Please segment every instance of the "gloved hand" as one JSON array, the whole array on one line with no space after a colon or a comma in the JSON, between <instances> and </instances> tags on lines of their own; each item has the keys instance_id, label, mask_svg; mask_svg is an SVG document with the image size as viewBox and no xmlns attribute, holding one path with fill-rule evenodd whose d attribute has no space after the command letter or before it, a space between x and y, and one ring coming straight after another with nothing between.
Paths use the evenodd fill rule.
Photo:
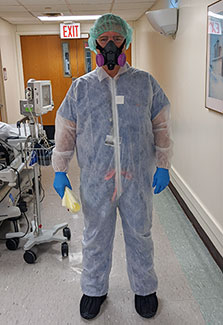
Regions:
<instances>
[{"instance_id":1,"label":"gloved hand","mask_svg":"<svg viewBox=\"0 0 223 325\"><path fill-rule=\"evenodd\" d=\"M62 199L64 195L65 188L66 186L72 190L72 188L69 180L66 174L66 172L55 172L55 176L53 185L54 187L54 188L61 198Z\"/></svg>"},{"instance_id":2,"label":"gloved hand","mask_svg":"<svg viewBox=\"0 0 223 325\"><path fill-rule=\"evenodd\" d=\"M157 167L157 169L155 173L153 178L153 182L152 187L155 187L154 192L154 194L158 194L159 193L165 189L169 183L170 180L169 173L168 169L162 168Z\"/></svg>"}]
</instances>

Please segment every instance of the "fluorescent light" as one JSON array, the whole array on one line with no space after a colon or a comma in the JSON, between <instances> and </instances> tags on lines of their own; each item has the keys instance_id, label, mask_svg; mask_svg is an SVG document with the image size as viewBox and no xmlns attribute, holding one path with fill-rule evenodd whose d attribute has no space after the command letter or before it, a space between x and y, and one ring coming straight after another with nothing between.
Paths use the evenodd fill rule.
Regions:
<instances>
[{"instance_id":1,"label":"fluorescent light","mask_svg":"<svg viewBox=\"0 0 223 325\"><path fill-rule=\"evenodd\" d=\"M100 15L88 15L84 16L85 15L81 16L38 16L38 20L39 19L42 21L73 21L90 20L95 20L102 16Z\"/></svg>"},{"instance_id":2,"label":"fluorescent light","mask_svg":"<svg viewBox=\"0 0 223 325\"><path fill-rule=\"evenodd\" d=\"M208 14L209 16L214 17L219 19L223 19L223 15L217 14L211 11L209 11Z\"/></svg>"}]
</instances>

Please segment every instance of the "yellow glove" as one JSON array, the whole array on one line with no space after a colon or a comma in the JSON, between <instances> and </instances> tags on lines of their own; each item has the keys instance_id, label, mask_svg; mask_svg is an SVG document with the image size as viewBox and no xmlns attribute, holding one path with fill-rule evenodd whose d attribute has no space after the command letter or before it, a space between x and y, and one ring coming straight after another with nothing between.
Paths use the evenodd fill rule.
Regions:
<instances>
[{"instance_id":1,"label":"yellow glove","mask_svg":"<svg viewBox=\"0 0 223 325\"><path fill-rule=\"evenodd\" d=\"M64 195L62 201L62 206L66 207L69 211L73 213L77 213L80 209L80 204L77 198L75 198L75 196L72 190L67 187L65 187L65 190Z\"/></svg>"}]
</instances>

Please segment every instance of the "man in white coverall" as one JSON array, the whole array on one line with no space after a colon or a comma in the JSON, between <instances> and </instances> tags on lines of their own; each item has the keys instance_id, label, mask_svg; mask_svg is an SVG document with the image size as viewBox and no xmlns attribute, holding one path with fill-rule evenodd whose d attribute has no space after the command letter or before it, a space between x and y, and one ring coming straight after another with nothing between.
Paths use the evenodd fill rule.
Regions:
<instances>
[{"instance_id":1,"label":"man in white coverall","mask_svg":"<svg viewBox=\"0 0 223 325\"><path fill-rule=\"evenodd\" d=\"M132 29L123 19L112 14L105 14L98 19L90 31L89 46L96 54L97 69L82 76L73 82L57 113L56 121L55 146L53 154L53 167L55 171L54 187L62 199L66 185L71 188L70 183L66 175L69 163L76 147L77 158L80 169L80 192L85 224L83 238L83 270L81 280L81 285L83 293L80 304L80 312L82 317L86 319L92 319L99 313L101 305L107 297L109 282L109 275L112 263L112 252L115 229L117 207L121 217L126 249L127 267L130 284L135 296L135 309L142 317L149 318L156 314L158 303L156 294L157 286L157 278L154 270L153 259L153 244L151 236L152 216L152 187L155 187L154 194L159 193L169 184L169 174L171 150L171 142L169 134L169 101L155 79L148 73L131 67L126 63L125 50L129 47L132 36Z\"/></svg>"}]
</instances>

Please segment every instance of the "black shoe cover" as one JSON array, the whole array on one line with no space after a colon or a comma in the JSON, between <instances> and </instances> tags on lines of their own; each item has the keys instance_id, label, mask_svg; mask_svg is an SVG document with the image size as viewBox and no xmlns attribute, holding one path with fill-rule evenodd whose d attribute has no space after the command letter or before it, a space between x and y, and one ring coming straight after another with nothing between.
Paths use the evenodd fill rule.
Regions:
<instances>
[{"instance_id":1,"label":"black shoe cover","mask_svg":"<svg viewBox=\"0 0 223 325\"><path fill-rule=\"evenodd\" d=\"M145 296L135 295L135 308L138 314L143 317L146 318L150 318L154 316L156 314L158 306L158 300L155 291L155 293Z\"/></svg>"},{"instance_id":2,"label":"black shoe cover","mask_svg":"<svg viewBox=\"0 0 223 325\"><path fill-rule=\"evenodd\" d=\"M103 296L98 297L94 297L88 296L84 294L81 299L80 304L80 313L83 318L87 319L91 319L97 316L100 311L100 308L102 304L105 300L107 296L107 294Z\"/></svg>"}]
</instances>

